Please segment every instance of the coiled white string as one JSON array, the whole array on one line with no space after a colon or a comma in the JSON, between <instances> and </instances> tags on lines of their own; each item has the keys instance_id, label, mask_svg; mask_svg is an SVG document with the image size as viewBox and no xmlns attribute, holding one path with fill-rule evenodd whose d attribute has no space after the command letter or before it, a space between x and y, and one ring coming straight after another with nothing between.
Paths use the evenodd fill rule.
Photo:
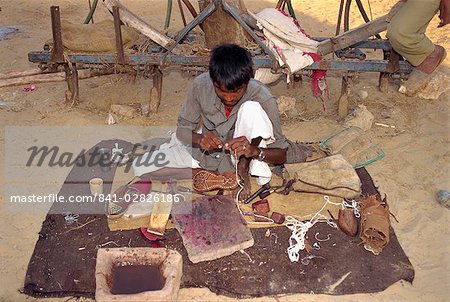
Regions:
<instances>
[{"instance_id":1,"label":"coiled white string","mask_svg":"<svg viewBox=\"0 0 450 302\"><path fill-rule=\"evenodd\" d=\"M291 262L298 262L300 258L300 250L305 250L305 238L306 234L310 228L318 222L326 222L329 226L333 228L337 228L336 223L332 221L327 217L321 214L322 210L329 204L338 205L342 205L342 203L331 202L328 196L324 196L325 203L319 211L315 213L309 221L303 222L291 216L286 216L286 227L290 229L292 233L289 239L289 246L287 250L289 258Z\"/></svg>"},{"instance_id":2,"label":"coiled white string","mask_svg":"<svg viewBox=\"0 0 450 302\"><path fill-rule=\"evenodd\" d=\"M344 207L353 209L354 216L357 218L361 217L360 216L360 212L358 203L354 200L351 200L349 204L345 199L342 203L343 208Z\"/></svg>"},{"instance_id":3,"label":"coiled white string","mask_svg":"<svg viewBox=\"0 0 450 302\"><path fill-rule=\"evenodd\" d=\"M312 222L308 221L304 223L298 220L291 216L286 216L286 224L285 222L286 227L290 229L292 233L289 239L289 246L287 250L289 258L291 262L298 262L300 256L299 251L305 249L305 237L307 232L317 221Z\"/></svg>"},{"instance_id":4,"label":"coiled white string","mask_svg":"<svg viewBox=\"0 0 450 302\"><path fill-rule=\"evenodd\" d=\"M63 215L64 215L65 223L66 225L70 225L74 223L78 223L79 214L74 214L70 212L64 212Z\"/></svg>"}]
</instances>

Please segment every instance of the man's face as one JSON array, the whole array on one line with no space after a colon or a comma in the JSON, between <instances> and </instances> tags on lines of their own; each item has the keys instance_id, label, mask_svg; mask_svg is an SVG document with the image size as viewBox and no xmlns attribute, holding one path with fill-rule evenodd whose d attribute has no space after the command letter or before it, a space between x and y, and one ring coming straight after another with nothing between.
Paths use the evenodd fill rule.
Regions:
<instances>
[{"instance_id":1,"label":"man's face","mask_svg":"<svg viewBox=\"0 0 450 302\"><path fill-rule=\"evenodd\" d=\"M215 92L225 106L230 108L235 106L245 93L248 84L244 84L236 89L237 90L228 90L215 83L214 84Z\"/></svg>"}]
</instances>

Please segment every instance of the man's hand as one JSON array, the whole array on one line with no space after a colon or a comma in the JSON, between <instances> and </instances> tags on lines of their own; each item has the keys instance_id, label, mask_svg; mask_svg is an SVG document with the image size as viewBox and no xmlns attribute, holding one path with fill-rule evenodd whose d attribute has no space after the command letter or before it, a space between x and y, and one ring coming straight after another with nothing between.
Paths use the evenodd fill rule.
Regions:
<instances>
[{"instance_id":1,"label":"man's hand","mask_svg":"<svg viewBox=\"0 0 450 302\"><path fill-rule=\"evenodd\" d=\"M246 158L252 158L258 156L259 152L259 148L255 147L256 146L251 145L247 138L245 136L241 136L233 139L225 143L224 149L231 151L234 155L235 153L236 158L241 158L239 157L244 156Z\"/></svg>"},{"instance_id":2,"label":"man's hand","mask_svg":"<svg viewBox=\"0 0 450 302\"><path fill-rule=\"evenodd\" d=\"M202 135L198 143L201 149L208 151L211 151L217 149L222 149L223 145L223 143L219 138L216 132L212 131L208 131Z\"/></svg>"},{"instance_id":3,"label":"man's hand","mask_svg":"<svg viewBox=\"0 0 450 302\"><path fill-rule=\"evenodd\" d=\"M439 12L440 23L438 24L438 28L442 27L446 25L450 22L450 0L441 0L440 3L440 14Z\"/></svg>"}]
</instances>

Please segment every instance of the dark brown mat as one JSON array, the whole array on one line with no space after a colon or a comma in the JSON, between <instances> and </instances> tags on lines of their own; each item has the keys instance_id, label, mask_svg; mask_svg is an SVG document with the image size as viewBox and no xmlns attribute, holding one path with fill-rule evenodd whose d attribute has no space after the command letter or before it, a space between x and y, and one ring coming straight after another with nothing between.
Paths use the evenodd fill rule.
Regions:
<instances>
[{"instance_id":1,"label":"dark brown mat","mask_svg":"<svg viewBox=\"0 0 450 302\"><path fill-rule=\"evenodd\" d=\"M290 231L284 227L270 229L273 236L265 237L266 229L251 229L256 245L246 250L248 256L239 252L217 260L194 264L189 261L180 237L175 230L168 230L166 238L166 246L179 251L184 258L182 287L208 287L214 292L234 297L260 296L293 293L339 294L368 293L381 291L401 279L412 282L414 278L414 269L400 246L393 229L391 229L391 241L380 256L375 256L363 249L358 238L351 238L323 223L318 223L308 233L311 244L317 241L314 236L321 240L331 237L326 241L317 242L321 248L311 253L316 258L308 259L306 252L302 252L303 263L291 263L286 252ZM76 230L73 225L67 226L62 214L48 214L45 220L28 267L24 287L24 293L39 297L60 296L76 296L95 297L95 266L97 245L109 242L105 247L141 247L150 246L137 231L109 232L104 215L81 214L78 220L80 224L96 220ZM59 195L87 195L89 191L87 181L94 176L101 176L107 180L113 180L114 170L104 174L98 169L74 167L68 176ZM358 169L358 173L363 183L363 194L377 193L370 176L365 169ZM55 204L51 212L56 212L61 205ZM103 146L112 145L112 141L99 143Z\"/></svg>"}]
</instances>

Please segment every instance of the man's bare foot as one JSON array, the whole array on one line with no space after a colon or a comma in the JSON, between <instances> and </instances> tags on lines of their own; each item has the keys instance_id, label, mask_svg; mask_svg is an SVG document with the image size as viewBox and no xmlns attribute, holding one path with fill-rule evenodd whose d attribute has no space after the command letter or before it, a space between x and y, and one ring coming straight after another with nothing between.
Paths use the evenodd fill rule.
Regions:
<instances>
[{"instance_id":1,"label":"man's bare foot","mask_svg":"<svg viewBox=\"0 0 450 302\"><path fill-rule=\"evenodd\" d=\"M243 189L242 187L238 187L237 189L237 193L239 193L239 195L238 197L241 202L248 198L251 194L251 188L250 177L247 175L243 177L241 177L241 184L243 181Z\"/></svg>"}]
</instances>

